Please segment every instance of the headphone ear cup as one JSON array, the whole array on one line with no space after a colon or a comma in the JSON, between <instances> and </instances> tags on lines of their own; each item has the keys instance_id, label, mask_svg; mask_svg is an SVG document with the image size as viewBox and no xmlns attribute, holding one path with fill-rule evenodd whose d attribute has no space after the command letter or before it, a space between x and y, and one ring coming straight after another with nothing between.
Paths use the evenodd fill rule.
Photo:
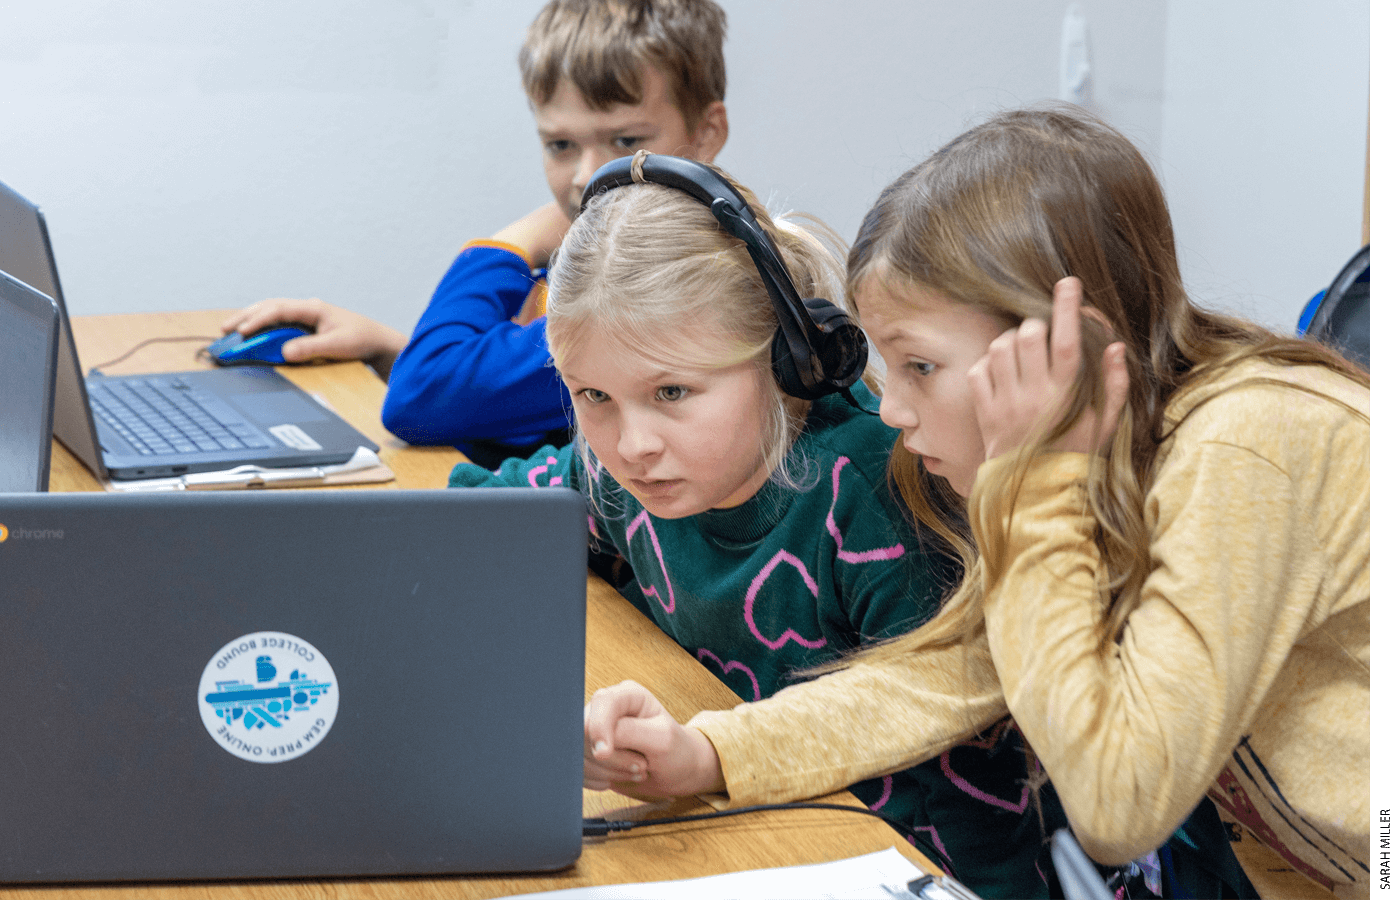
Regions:
<instances>
[{"instance_id":1,"label":"headphone ear cup","mask_svg":"<svg viewBox=\"0 0 1400 900\"><path fill-rule=\"evenodd\" d=\"M822 393L809 388L804 382L799 372L788 341L783 331L779 329L772 340L770 357L773 374L780 390L786 395L806 400L816 400Z\"/></svg>"},{"instance_id":2,"label":"headphone ear cup","mask_svg":"<svg viewBox=\"0 0 1400 900\"><path fill-rule=\"evenodd\" d=\"M828 300L816 298L802 301L820 334L820 345L814 353L821 362L825 384L829 385L828 392L847 388L862 376L868 361L868 343L864 332L852 319L847 311Z\"/></svg>"},{"instance_id":3,"label":"headphone ear cup","mask_svg":"<svg viewBox=\"0 0 1400 900\"><path fill-rule=\"evenodd\" d=\"M800 399L813 400L849 387L862 375L868 359L868 346L864 333L841 307L825 299L809 298L802 301L812 322L816 326L814 338L817 342L804 356L813 358L820 363L821 378L813 371L801 372L784 333L780 328L772 343L771 362L775 378L782 392Z\"/></svg>"}]
</instances>

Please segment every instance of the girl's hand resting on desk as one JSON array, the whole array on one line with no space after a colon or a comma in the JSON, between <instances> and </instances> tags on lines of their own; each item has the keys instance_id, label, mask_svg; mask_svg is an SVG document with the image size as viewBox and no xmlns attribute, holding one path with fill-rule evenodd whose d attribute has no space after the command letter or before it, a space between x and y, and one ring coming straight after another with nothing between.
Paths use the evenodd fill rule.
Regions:
<instances>
[{"instance_id":1,"label":"girl's hand resting on desk","mask_svg":"<svg viewBox=\"0 0 1400 900\"><path fill-rule=\"evenodd\" d=\"M1081 327L1082 282L1070 276L1057 282L1054 289L1052 323L1048 333L1045 322L1031 317L994 339L985 354L968 372L976 417L987 460L1014 450L1036 436L1041 429L1056 425L1074 393L1082 362ZM1054 442L1050 449L1088 453L1098 452L1112 439L1126 400L1129 383L1125 361L1125 344L1116 341L1104 349L1102 366L1105 403L1102 416L1091 407L1085 409L1066 434Z\"/></svg>"},{"instance_id":2,"label":"girl's hand resting on desk","mask_svg":"<svg viewBox=\"0 0 1400 900\"><path fill-rule=\"evenodd\" d=\"M315 333L290 340L282 348L284 358L291 363L304 362L316 358L342 360L364 360L386 380L396 358L408 341L405 335L368 317L326 303L318 299L269 299L252 305L226 320L221 326L225 332L236 331L246 336L281 323L299 323L313 328Z\"/></svg>"},{"instance_id":3,"label":"girl's hand resting on desk","mask_svg":"<svg viewBox=\"0 0 1400 900\"><path fill-rule=\"evenodd\" d=\"M593 790L609 790L641 799L684 796L723 791L724 783L717 754L707 738L696 729L678 724L645 687L629 681L597 691L585 709L585 749L584 786Z\"/></svg>"}]
</instances>

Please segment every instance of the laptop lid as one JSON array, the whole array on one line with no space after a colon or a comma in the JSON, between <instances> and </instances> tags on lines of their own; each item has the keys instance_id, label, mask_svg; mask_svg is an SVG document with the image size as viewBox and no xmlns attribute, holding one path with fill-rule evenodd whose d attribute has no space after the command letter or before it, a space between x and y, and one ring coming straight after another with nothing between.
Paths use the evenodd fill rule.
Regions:
<instances>
[{"instance_id":1,"label":"laptop lid","mask_svg":"<svg viewBox=\"0 0 1400 900\"><path fill-rule=\"evenodd\" d=\"M0 182L0 270L40 291L59 304L60 318L54 411L54 435L100 479L107 476L85 392L75 346L68 324L62 291L43 219L37 208L7 186Z\"/></svg>"},{"instance_id":2,"label":"laptop lid","mask_svg":"<svg viewBox=\"0 0 1400 900\"><path fill-rule=\"evenodd\" d=\"M60 326L53 434L100 479L152 478L227 469L247 464L275 467L327 465L346 462L360 445L378 451L376 444L274 370L261 368L203 370L153 376L94 376L90 383L83 377L44 215L33 203L0 182L0 269L53 298L59 306ZM155 398L156 404L194 397L222 424L237 423L236 440L190 442L187 449L146 447L140 434L112 415L95 415L89 389L105 393L110 389L128 399L128 390Z\"/></svg>"},{"instance_id":3,"label":"laptop lid","mask_svg":"<svg viewBox=\"0 0 1400 900\"><path fill-rule=\"evenodd\" d=\"M47 491L52 441L55 375L57 359L59 313L53 301L29 286L0 272L0 385L4 386L5 398L0 403L0 492Z\"/></svg>"},{"instance_id":4,"label":"laptop lid","mask_svg":"<svg viewBox=\"0 0 1400 900\"><path fill-rule=\"evenodd\" d=\"M0 605L0 693L6 713L6 778L0 778L0 882L29 882L318 877L531 871L567 867L580 852L582 807L581 708L584 699L585 511L581 495L556 489L0 495L0 567L6 574Z\"/></svg>"}]
</instances>

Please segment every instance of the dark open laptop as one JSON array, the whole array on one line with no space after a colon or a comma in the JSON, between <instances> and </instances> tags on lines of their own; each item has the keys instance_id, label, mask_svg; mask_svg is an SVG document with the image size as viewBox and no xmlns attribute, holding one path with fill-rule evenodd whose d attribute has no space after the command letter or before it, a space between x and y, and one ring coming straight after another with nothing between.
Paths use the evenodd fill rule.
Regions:
<instances>
[{"instance_id":1,"label":"dark open laptop","mask_svg":"<svg viewBox=\"0 0 1400 900\"><path fill-rule=\"evenodd\" d=\"M0 695L5 713L4 777L0 777L0 882L145 881L510 872L568 867L581 850L585 603L585 510L580 494L556 488L410 491L0 495Z\"/></svg>"},{"instance_id":2,"label":"dark open laptop","mask_svg":"<svg viewBox=\"0 0 1400 900\"><path fill-rule=\"evenodd\" d=\"M0 182L0 269L57 301L61 319L53 433L101 479L153 478L228 469L247 464L274 467L331 465L346 462L360 445L378 451L377 445L271 368L245 367L142 376L82 376L44 215L34 204Z\"/></svg>"},{"instance_id":3,"label":"dark open laptop","mask_svg":"<svg viewBox=\"0 0 1400 900\"><path fill-rule=\"evenodd\" d=\"M4 394L0 404L0 492L47 491L52 439L53 402L59 325L59 313L53 301L27 285L0 272L0 381Z\"/></svg>"}]
</instances>

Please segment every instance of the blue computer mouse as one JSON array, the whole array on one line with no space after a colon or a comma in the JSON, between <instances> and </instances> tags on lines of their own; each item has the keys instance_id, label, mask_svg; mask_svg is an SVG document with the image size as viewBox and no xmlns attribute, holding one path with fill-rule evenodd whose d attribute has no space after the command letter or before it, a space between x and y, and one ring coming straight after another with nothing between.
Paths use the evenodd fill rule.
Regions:
<instances>
[{"instance_id":1,"label":"blue computer mouse","mask_svg":"<svg viewBox=\"0 0 1400 900\"><path fill-rule=\"evenodd\" d=\"M207 351L214 362L219 365L283 365L282 345L290 339L313 333L311 329L295 324L280 324L246 336L236 332L230 332L208 346Z\"/></svg>"}]
</instances>

